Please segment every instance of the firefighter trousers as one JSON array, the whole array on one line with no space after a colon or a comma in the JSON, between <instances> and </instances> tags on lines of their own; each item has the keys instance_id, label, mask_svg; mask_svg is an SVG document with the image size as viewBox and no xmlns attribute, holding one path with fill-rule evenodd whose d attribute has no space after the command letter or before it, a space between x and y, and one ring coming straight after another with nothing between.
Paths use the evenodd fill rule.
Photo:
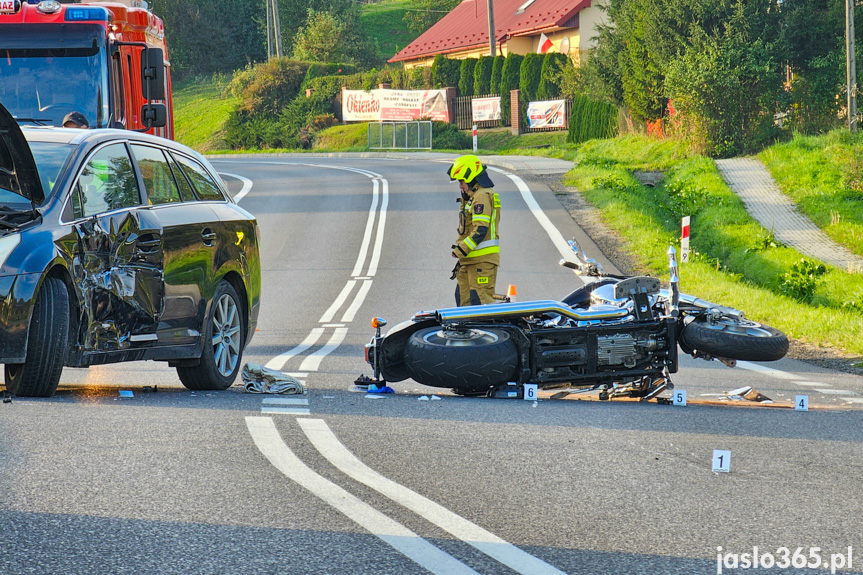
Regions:
<instances>
[{"instance_id":1,"label":"firefighter trousers","mask_svg":"<svg viewBox=\"0 0 863 575\"><path fill-rule=\"evenodd\" d=\"M496 278L498 265L487 263L469 264L462 263L457 275L457 285L455 293L456 305L462 306L486 304L494 302Z\"/></svg>"}]
</instances>

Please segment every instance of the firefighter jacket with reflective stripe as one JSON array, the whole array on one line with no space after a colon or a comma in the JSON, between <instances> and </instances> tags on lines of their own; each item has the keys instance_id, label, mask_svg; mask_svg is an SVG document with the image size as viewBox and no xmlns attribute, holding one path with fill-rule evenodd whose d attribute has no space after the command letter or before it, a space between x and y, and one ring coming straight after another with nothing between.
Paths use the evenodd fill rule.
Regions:
<instances>
[{"instance_id":1,"label":"firefighter jacket with reflective stripe","mask_svg":"<svg viewBox=\"0 0 863 575\"><path fill-rule=\"evenodd\" d=\"M462 265L485 263L499 265L500 240L499 235L500 203L499 196L490 188L478 187L467 201L463 198L459 199L460 206L458 231L459 235L454 251Z\"/></svg>"}]
</instances>

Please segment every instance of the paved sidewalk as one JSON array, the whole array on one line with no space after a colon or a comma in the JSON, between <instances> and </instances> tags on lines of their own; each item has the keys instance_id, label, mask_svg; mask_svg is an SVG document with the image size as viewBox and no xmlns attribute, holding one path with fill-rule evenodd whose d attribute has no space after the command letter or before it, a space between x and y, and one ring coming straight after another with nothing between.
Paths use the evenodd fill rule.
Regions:
<instances>
[{"instance_id":1,"label":"paved sidewalk","mask_svg":"<svg viewBox=\"0 0 863 575\"><path fill-rule=\"evenodd\" d=\"M747 210L762 226L771 231L777 240L807 256L842 269L858 273L863 272L863 258L835 242L805 216L798 212L795 205L778 187L769 172L760 160L753 158L733 158L715 161L721 176L731 188L743 201Z\"/></svg>"}]
</instances>

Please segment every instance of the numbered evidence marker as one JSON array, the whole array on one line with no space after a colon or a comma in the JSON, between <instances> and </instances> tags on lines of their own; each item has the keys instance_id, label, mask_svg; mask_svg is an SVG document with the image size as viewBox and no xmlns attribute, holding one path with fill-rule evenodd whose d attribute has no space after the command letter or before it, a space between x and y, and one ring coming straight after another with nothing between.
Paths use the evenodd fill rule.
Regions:
<instances>
[{"instance_id":1,"label":"numbered evidence marker","mask_svg":"<svg viewBox=\"0 0 863 575\"><path fill-rule=\"evenodd\" d=\"M674 390L672 397L672 404L679 406L687 406L686 390Z\"/></svg>"},{"instance_id":2,"label":"numbered evidence marker","mask_svg":"<svg viewBox=\"0 0 863 575\"><path fill-rule=\"evenodd\" d=\"M714 450L713 455L712 471L717 472L730 472L730 457L731 455L730 450Z\"/></svg>"},{"instance_id":3,"label":"numbered evidence marker","mask_svg":"<svg viewBox=\"0 0 863 575\"><path fill-rule=\"evenodd\" d=\"M523 399L533 401L537 400L537 396L538 386L537 384L524 384L524 390Z\"/></svg>"},{"instance_id":4,"label":"numbered evidence marker","mask_svg":"<svg viewBox=\"0 0 863 575\"><path fill-rule=\"evenodd\" d=\"M795 395L795 411L808 411L808 396L804 395Z\"/></svg>"}]
</instances>

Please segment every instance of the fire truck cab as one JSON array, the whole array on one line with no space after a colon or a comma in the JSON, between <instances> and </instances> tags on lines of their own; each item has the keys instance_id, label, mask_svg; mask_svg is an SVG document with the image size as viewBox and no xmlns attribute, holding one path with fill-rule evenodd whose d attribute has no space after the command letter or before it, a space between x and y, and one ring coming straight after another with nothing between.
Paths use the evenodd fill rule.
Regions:
<instances>
[{"instance_id":1,"label":"fire truck cab","mask_svg":"<svg viewBox=\"0 0 863 575\"><path fill-rule=\"evenodd\" d=\"M91 128L109 127L142 131L173 139L173 127L170 70L162 20L152 13L144 0L0 0L0 101L20 124L60 126L68 112L77 111L86 117Z\"/></svg>"}]
</instances>

